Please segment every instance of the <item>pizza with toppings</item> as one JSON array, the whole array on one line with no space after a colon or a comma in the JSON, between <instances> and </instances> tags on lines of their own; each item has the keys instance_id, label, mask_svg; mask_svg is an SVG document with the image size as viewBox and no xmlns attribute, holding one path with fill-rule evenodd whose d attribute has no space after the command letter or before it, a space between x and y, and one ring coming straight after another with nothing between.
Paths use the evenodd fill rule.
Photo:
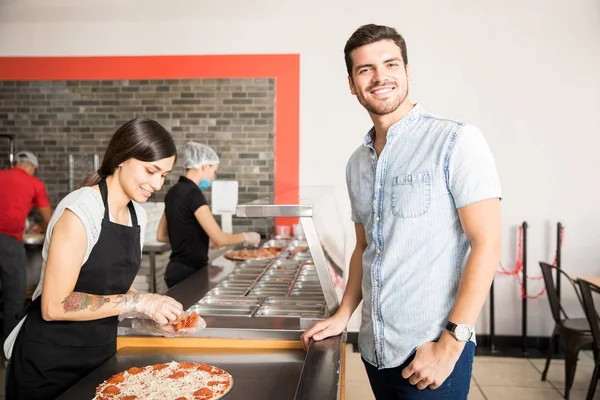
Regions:
<instances>
[{"instance_id":1,"label":"pizza with toppings","mask_svg":"<svg viewBox=\"0 0 600 400\"><path fill-rule=\"evenodd\" d=\"M266 248L254 249L244 249L231 251L224 254L224 257L230 260L239 261L254 260L269 259L276 258L282 250L281 248L271 247L264 247Z\"/></svg>"},{"instance_id":2,"label":"pizza with toppings","mask_svg":"<svg viewBox=\"0 0 600 400\"><path fill-rule=\"evenodd\" d=\"M221 398L231 390L233 382L231 375L222 369L210 365L190 362L174 362L152 365L139 368L133 367L112 376L97 387L94 400L160 400L168 399L183 400L216 400Z\"/></svg>"}]
</instances>

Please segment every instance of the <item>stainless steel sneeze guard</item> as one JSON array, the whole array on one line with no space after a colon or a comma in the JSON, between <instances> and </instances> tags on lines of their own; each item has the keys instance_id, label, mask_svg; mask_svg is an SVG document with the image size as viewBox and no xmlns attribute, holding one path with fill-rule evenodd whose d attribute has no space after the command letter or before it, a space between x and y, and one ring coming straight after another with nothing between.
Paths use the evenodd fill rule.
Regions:
<instances>
[{"instance_id":1,"label":"stainless steel sneeze guard","mask_svg":"<svg viewBox=\"0 0 600 400\"><path fill-rule=\"evenodd\" d=\"M313 262L315 266L321 288L322 289L329 315L333 315L339 306L323 249L317 234L314 222L312 218L313 214L313 206L308 204L273 204L266 200L259 199L254 202L238 205L236 216L241 217L299 217Z\"/></svg>"}]
</instances>

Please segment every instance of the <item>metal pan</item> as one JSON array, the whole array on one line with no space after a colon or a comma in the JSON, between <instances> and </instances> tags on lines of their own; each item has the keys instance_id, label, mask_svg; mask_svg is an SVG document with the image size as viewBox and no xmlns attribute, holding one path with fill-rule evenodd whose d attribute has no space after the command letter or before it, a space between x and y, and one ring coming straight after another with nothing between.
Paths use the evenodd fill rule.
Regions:
<instances>
[{"instance_id":1,"label":"metal pan","mask_svg":"<svg viewBox=\"0 0 600 400\"><path fill-rule=\"evenodd\" d=\"M289 277L292 279L296 276L297 272L298 271L292 270L269 270L262 276L275 277L282 277L284 278Z\"/></svg>"},{"instance_id":2,"label":"metal pan","mask_svg":"<svg viewBox=\"0 0 600 400\"><path fill-rule=\"evenodd\" d=\"M261 296L265 297L270 296L283 296L287 293L287 289L279 290L281 289L277 289L257 288L259 289L254 289L250 291L250 294L256 296Z\"/></svg>"},{"instance_id":3,"label":"metal pan","mask_svg":"<svg viewBox=\"0 0 600 400\"><path fill-rule=\"evenodd\" d=\"M295 275L291 274L269 275L266 274L261 277L259 281L262 282L279 282L292 283L294 280Z\"/></svg>"},{"instance_id":4,"label":"metal pan","mask_svg":"<svg viewBox=\"0 0 600 400\"><path fill-rule=\"evenodd\" d=\"M316 274L312 275L312 274L310 275L300 275L297 280L299 281L297 282L319 282L318 276Z\"/></svg>"},{"instance_id":5,"label":"metal pan","mask_svg":"<svg viewBox=\"0 0 600 400\"><path fill-rule=\"evenodd\" d=\"M312 259L312 257L310 253L306 252L301 252L294 254L295 255L291 258L294 260L308 260Z\"/></svg>"},{"instance_id":6,"label":"metal pan","mask_svg":"<svg viewBox=\"0 0 600 400\"><path fill-rule=\"evenodd\" d=\"M323 295L322 291L311 290L301 289L293 289L290 294L290 296L312 297L323 296Z\"/></svg>"},{"instance_id":7,"label":"metal pan","mask_svg":"<svg viewBox=\"0 0 600 400\"><path fill-rule=\"evenodd\" d=\"M210 295L237 295L244 296L247 291L247 289L229 288L218 288L218 287L210 290L207 294Z\"/></svg>"},{"instance_id":8,"label":"metal pan","mask_svg":"<svg viewBox=\"0 0 600 400\"><path fill-rule=\"evenodd\" d=\"M294 318L301 317L321 317L325 315L319 312L311 311L293 311L277 310L263 309L259 309L254 316L259 317L269 317L273 316L282 317Z\"/></svg>"},{"instance_id":9,"label":"metal pan","mask_svg":"<svg viewBox=\"0 0 600 400\"><path fill-rule=\"evenodd\" d=\"M242 273L233 275L232 274L228 275L225 279L225 281L248 281L252 282L260 275L258 274L240 274Z\"/></svg>"},{"instance_id":10,"label":"metal pan","mask_svg":"<svg viewBox=\"0 0 600 400\"><path fill-rule=\"evenodd\" d=\"M272 261L270 260L248 260L237 264L238 269L239 268L256 268L265 267Z\"/></svg>"},{"instance_id":11,"label":"metal pan","mask_svg":"<svg viewBox=\"0 0 600 400\"><path fill-rule=\"evenodd\" d=\"M267 310L290 311L297 311L314 312L321 313L325 310L323 305L312 305L314 306L306 305L296 305L288 303L284 303L282 304L275 304L261 305L260 308L262 310Z\"/></svg>"},{"instance_id":12,"label":"metal pan","mask_svg":"<svg viewBox=\"0 0 600 400\"><path fill-rule=\"evenodd\" d=\"M262 304L268 305L272 305L287 304L301 306L305 305L310 306L317 306L324 307L325 303L322 297L316 297L312 298L308 297L297 298L285 297L278 297L272 296L266 298Z\"/></svg>"},{"instance_id":13,"label":"metal pan","mask_svg":"<svg viewBox=\"0 0 600 400\"><path fill-rule=\"evenodd\" d=\"M257 282L254 288L278 288L276 289L283 288L289 288L289 284L287 283L273 282Z\"/></svg>"},{"instance_id":14,"label":"metal pan","mask_svg":"<svg viewBox=\"0 0 600 400\"><path fill-rule=\"evenodd\" d=\"M233 306L244 305L258 305L262 299L258 297L246 296L231 296L223 295L221 296L205 296L200 300L199 304L206 304L222 306L233 305Z\"/></svg>"},{"instance_id":15,"label":"metal pan","mask_svg":"<svg viewBox=\"0 0 600 400\"><path fill-rule=\"evenodd\" d=\"M211 305L203 305L198 304L191 306L188 310L188 312L195 312L202 316L208 315L215 316L244 316L249 317L253 315L256 310L257 306L226 306L222 307Z\"/></svg>"},{"instance_id":16,"label":"metal pan","mask_svg":"<svg viewBox=\"0 0 600 400\"><path fill-rule=\"evenodd\" d=\"M296 282L294 285L294 289L299 289L318 290L322 290L320 283L316 282Z\"/></svg>"},{"instance_id":17,"label":"metal pan","mask_svg":"<svg viewBox=\"0 0 600 400\"><path fill-rule=\"evenodd\" d=\"M229 288L234 289L246 289L250 287L252 283L252 282L227 281L223 281L218 284L217 287Z\"/></svg>"},{"instance_id":18,"label":"metal pan","mask_svg":"<svg viewBox=\"0 0 600 400\"><path fill-rule=\"evenodd\" d=\"M284 248L288 245L289 241L290 240L276 239L271 239L264 243L262 247L264 248L269 247L280 248Z\"/></svg>"},{"instance_id":19,"label":"metal pan","mask_svg":"<svg viewBox=\"0 0 600 400\"><path fill-rule=\"evenodd\" d=\"M232 271L230 275L247 275L251 276L252 275L257 276L261 274L264 270L264 268L242 268L240 269L236 269Z\"/></svg>"},{"instance_id":20,"label":"metal pan","mask_svg":"<svg viewBox=\"0 0 600 400\"><path fill-rule=\"evenodd\" d=\"M291 260L275 260L271 265L271 267L281 266L284 267L292 267L299 268L301 264L300 262Z\"/></svg>"}]
</instances>

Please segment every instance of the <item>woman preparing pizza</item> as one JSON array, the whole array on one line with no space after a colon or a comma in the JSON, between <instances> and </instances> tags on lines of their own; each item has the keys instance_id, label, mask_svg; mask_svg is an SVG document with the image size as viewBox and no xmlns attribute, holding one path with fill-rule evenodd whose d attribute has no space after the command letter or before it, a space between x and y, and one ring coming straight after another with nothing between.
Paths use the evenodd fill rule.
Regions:
<instances>
[{"instance_id":1,"label":"woman preparing pizza","mask_svg":"<svg viewBox=\"0 0 600 400\"><path fill-rule=\"evenodd\" d=\"M176 156L176 148L170 133L157 122L147 119L134 119L124 124L112 137L99 170L85 179L80 188L66 196L58 205L49 224L43 249L43 262L42 277L26 315L5 342L4 349L9 361L6 378L6 399L54 399L102 363L115 354L118 319L134 317L149 318L160 324L174 323L183 313L181 304L167 296L138 293L131 287L140 265L142 241L147 217L139 203L145 202L153 192L161 188L166 174L172 169Z\"/></svg>"},{"instance_id":2,"label":"woman preparing pizza","mask_svg":"<svg viewBox=\"0 0 600 400\"><path fill-rule=\"evenodd\" d=\"M208 188L215 177L219 164L219 157L213 149L206 145L189 141L184 148L184 167L186 171L185 176L181 176L178 183L170 188L165 198L165 211L161 219L157 232L157 240L163 242L170 242L172 250L169 263L165 273L165 281L169 288L180 282L203 267L207 265L208 261L209 242L212 241L218 247L242 243L246 245L257 246L260 242L260 235L255 232L248 232L237 234L230 234L222 231L212 214L202 190Z\"/></svg>"}]
</instances>

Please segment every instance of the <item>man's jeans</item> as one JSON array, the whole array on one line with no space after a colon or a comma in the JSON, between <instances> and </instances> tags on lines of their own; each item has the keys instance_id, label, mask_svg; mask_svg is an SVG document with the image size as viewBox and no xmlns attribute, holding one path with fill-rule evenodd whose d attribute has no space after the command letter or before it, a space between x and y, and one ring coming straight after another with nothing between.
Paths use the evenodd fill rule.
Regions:
<instances>
[{"instance_id":1,"label":"man's jeans","mask_svg":"<svg viewBox=\"0 0 600 400\"><path fill-rule=\"evenodd\" d=\"M400 367L379 370L367 362L363 359L371 386L377 400L466 400L468 396L470 385L475 345L471 342L468 342L455 366L454 370L439 388L433 390L428 388L421 390L411 384L408 379L404 379L401 374L402 370L410 364L414 358L414 354L407 359Z\"/></svg>"}]
</instances>

